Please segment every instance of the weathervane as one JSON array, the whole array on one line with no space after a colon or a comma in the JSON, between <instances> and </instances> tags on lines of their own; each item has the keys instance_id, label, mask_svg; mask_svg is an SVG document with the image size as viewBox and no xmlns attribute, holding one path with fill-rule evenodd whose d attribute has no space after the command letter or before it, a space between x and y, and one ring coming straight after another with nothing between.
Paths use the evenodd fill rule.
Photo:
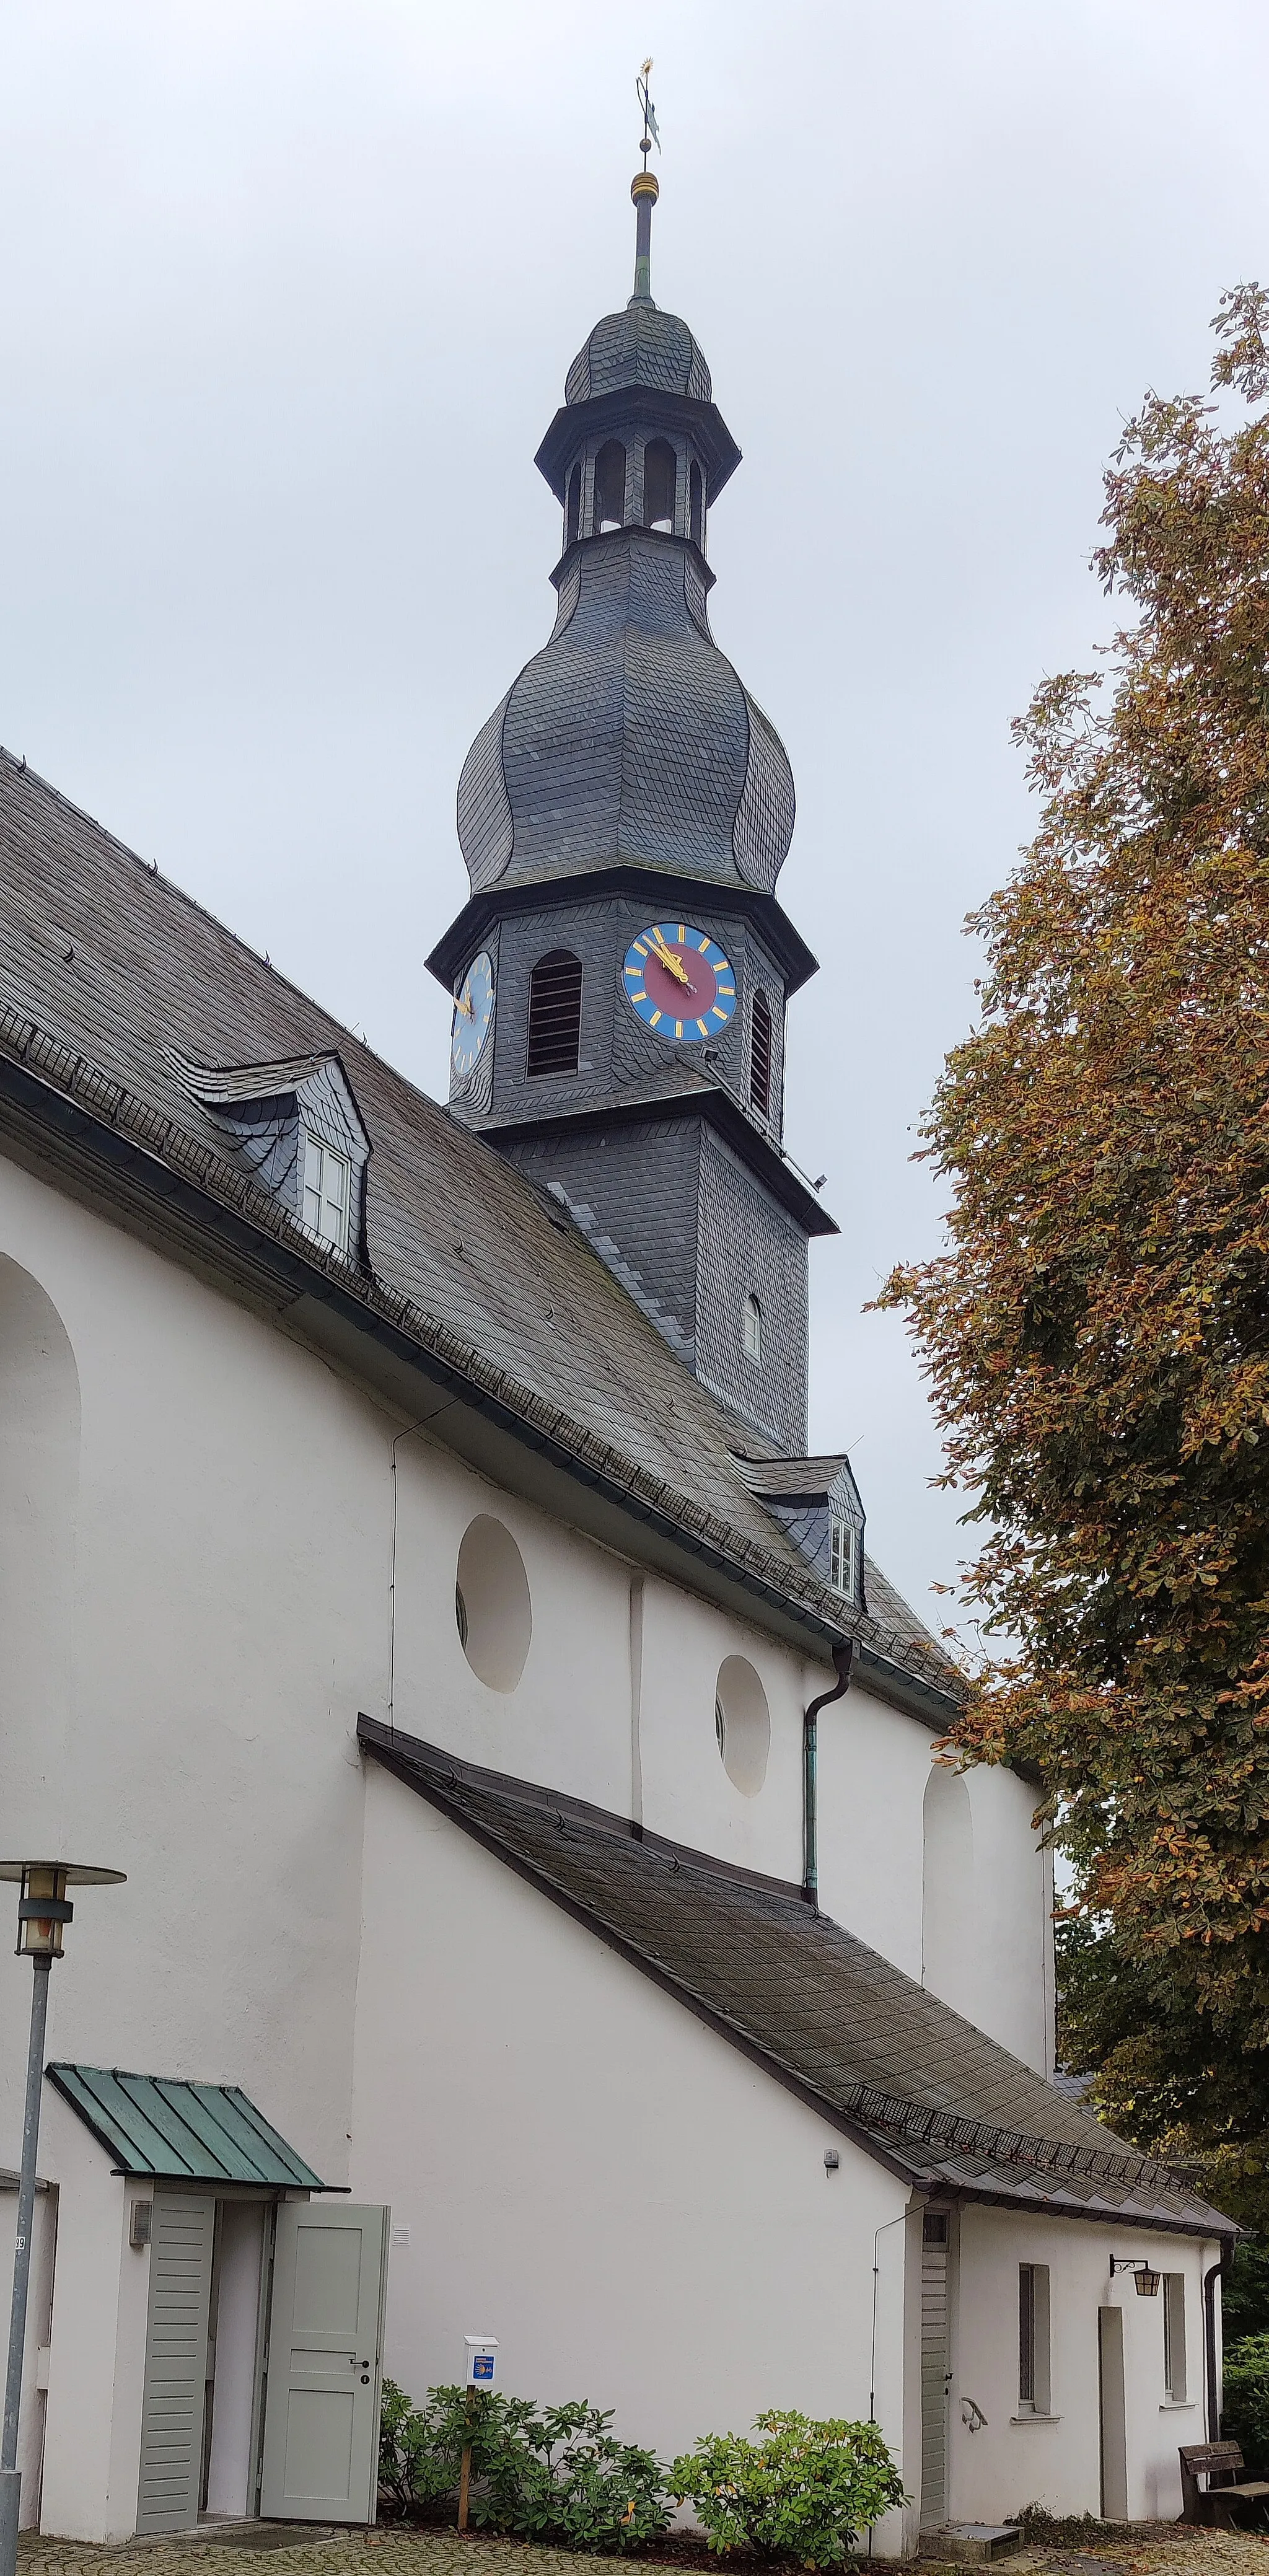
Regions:
<instances>
[{"instance_id":1,"label":"weathervane","mask_svg":"<svg viewBox=\"0 0 1269 2576\"><path fill-rule=\"evenodd\" d=\"M647 168L647 157L654 141L659 152L661 141L653 103L650 96L649 82L653 63L650 57L644 61L636 81L636 92L643 115L644 133L639 147L644 157L644 167Z\"/></svg>"}]
</instances>

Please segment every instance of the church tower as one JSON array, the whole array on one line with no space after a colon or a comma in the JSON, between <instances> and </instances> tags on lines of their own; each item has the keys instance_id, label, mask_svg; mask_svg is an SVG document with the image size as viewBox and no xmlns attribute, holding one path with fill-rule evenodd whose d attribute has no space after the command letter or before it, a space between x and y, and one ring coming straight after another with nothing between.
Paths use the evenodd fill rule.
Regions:
<instances>
[{"instance_id":1,"label":"church tower","mask_svg":"<svg viewBox=\"0 0 1269 2576\"><path fill-rule=\"evenodd\" d=\"M558 1199L673 1348L737 1419L739 1448L755 1433L786 1457L807 1450L808 1237L836 1229L782 1146L786 1004L817 964L775 897L794 824L794 786L783 744L710 634L708 523L741 454L713 400L709 368L689 328L650 297L650 229L659 185L645 164L631 187L637 217L634 291L625 309L600 319L568 371L564 399L535 457L563 512L554 630L480 730L460 774L457 821L471 897L427 962L455 997L449 1108Z\"/></svg>"}]
</instances>

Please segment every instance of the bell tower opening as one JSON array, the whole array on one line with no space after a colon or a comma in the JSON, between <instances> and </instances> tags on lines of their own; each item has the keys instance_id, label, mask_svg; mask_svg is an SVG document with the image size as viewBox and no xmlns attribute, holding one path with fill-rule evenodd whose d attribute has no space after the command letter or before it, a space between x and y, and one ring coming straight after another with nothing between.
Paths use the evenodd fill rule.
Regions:
<instances>
[{"instance_id":1,"label":"bell tower opening","mask_svg":"<svg viewBox=\"0 0 1269 2576\"><path fill-rule=\"evenodd\" d=\"M626 449L620 441L610 440L602 446L596 459L594 497L594 533L601 534L619 530L625 521Z\"/></svg>"},{"instance_id":2,"label":"bell tower opening","mask_svg":"<svg viewBox=\"0 0 1269 2576\"><path fill-rule=\"evenodd\" d=\"M664 439L650 441L644 450L643 525L658 533L673 533L676 501L677 461L673 448Z\"/></svg>"}]
</instances>

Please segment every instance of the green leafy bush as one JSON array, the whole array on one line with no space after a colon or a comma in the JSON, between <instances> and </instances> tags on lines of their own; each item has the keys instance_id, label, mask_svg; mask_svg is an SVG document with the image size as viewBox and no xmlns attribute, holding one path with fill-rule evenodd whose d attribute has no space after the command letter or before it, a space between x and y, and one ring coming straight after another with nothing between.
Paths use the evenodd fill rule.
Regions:
<instances>
[{"instance_id":1,"label":"green leafy bush","mask_svg":"<svg viewBox=\"0 0 1269 2576\"><path fill-rule=\"evenodd\" d=\"M607 2551L624 2549L664 2533L669 2519L660 2464L651 2452L617 2441L610 2432L612 2415L579 2400L540 2410L529 2401L506 2401L505 2437L490 2459L487 2483L473 2507L472 2519L479 2526L572 2548Z\"/></svg>"},{"instance_id":2,"label":"green leafy bush","mask_svg":"<svg viewBox=\"0 0 1269 2576\"><path fill-rule=\"evenodd\" d=\"M663 2533L669 2520L660 2465L652 2453L618 2442L610 2432L612 2417L581 2400L542 2410L531 2400L478 2392L468 2412L465 2390L456 2386L433 2387L417 2409L395 2382L385 2380L380 2442L380 2484L402 2519L435 2520L456 2498L464 2443L472 2444L472 2526L578 2549L615 2552Z\"/></svg>"},{"instance_id":3,"label":"green leafy bush","mask_svg":"<svg viewBox=\"0 0 1269 2576\"><path fill-rule=\"evenodd\" d=\"M1224 2353L1221 2435L1240 2444L1248 2471L1260 2479L1269 2476L1269 2333L1259 2333L1232 2343Z\"/></svg>"},{"instance_id":4,"label":"green leafy bush","mask_svg":"<svg viewBox=\"0 0 1269 2576\"><path fill-rule=\"evenodd\" d=\"M770 2412L756 2419L757 2443L731 2434L707 2437L671 2464L668 2486L678 2501L691 2501L710 2547L721 2555L743 2545L768 2558L789 2556L814 2569L840 2563L856 2538L892 2506L905 2502L903 2484L876 2424L834 2420L815 2422L800 2414Z\"/></svg>"},{"instance_id":5,"label":"green leafy bush","mask_svg":"<svg viewBox=\"0 0 1269 2576\"><path fill-rule=\"evenodd\" d=\"M487 2443L494 2430L489 2411L501 2401L480 2394L468 2418L463 2388L439 2387L429 2390L422 2406L418 2408L395 2381L385 2377L380 2421L379 2484L402 2519L423 2520L434 2517L457 2490L463 2447L471 2432L474 2474L484 2471Z\"/></svg>"}]
</instances>

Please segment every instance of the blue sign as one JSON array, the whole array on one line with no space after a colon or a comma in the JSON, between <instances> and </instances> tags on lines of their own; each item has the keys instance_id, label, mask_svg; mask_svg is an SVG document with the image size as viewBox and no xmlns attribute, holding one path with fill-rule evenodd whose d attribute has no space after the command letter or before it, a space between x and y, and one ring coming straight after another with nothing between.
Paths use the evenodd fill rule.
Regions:
<instances>
[{"instance_id":1,"label":"blue sign","mask_svg":"<svg viewBox=\"0 0 1269 2576\"><path fill-rule=\"evenodd\" d=\"M477 2354L473 2356L472 2375L474 2382L486 2381L492 2382L494 2374L494 2358L492 2354Z\"/></svg>"}]
</instances>

